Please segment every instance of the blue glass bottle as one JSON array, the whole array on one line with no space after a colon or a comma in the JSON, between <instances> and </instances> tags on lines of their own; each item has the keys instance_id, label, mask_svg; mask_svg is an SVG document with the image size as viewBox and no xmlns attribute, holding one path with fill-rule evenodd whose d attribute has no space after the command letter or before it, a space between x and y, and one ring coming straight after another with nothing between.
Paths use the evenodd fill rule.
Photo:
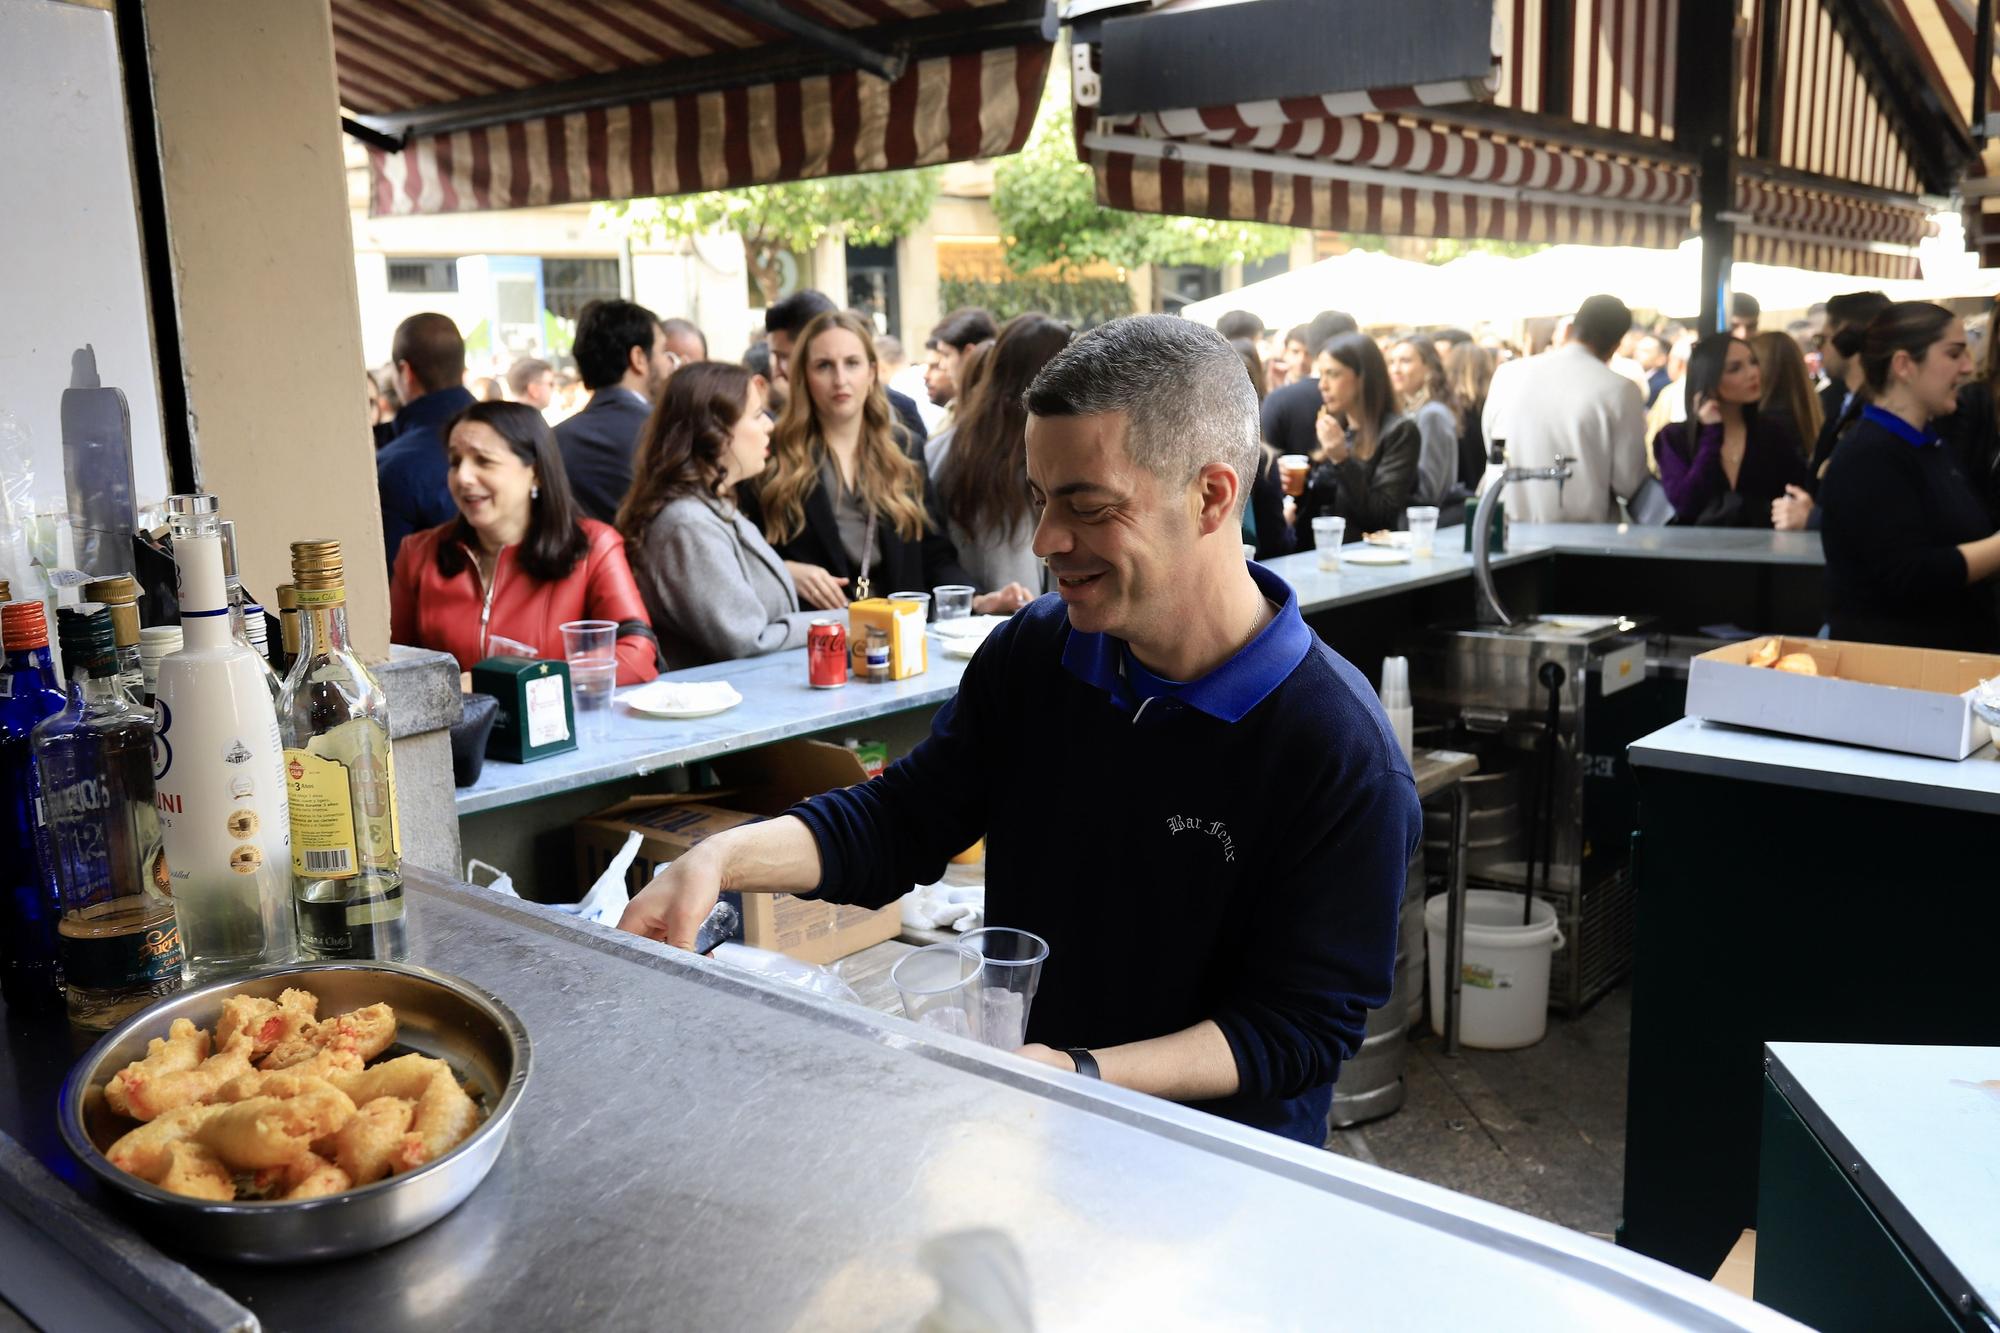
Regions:
<instances>
[{"instance_id":1,"label":"blue glass bottle","mask_svg":"<svg viewBox=\"0 0 2000 1333\"><path fill-rule=\"evenodd\" d=\"M152 765L153 716L130 700L120 682L111 612L104 606L89 603L59 610L59 636L65 659L71 664L70 690L64 710L35 728L33 743L61 899L58 945L68 1016L74 1026L104 1030L180 987L183 956L160 833Z\"/></svg>"},{"instance_id":2,"label":"blue glass bottle","mask_svg":"<svg viewBox=\"0 0 2000 1333\"><path fill-rule=\"evenodd\" d=\"M60 712L66 702L53 667L43 604L22 600L0 607L0 645L6 655L0 663L0 853L0 966L0 991L11 1010L52 1010L63 1002L57 956L59 908L52 849L30 743L31 731L44 719Z\"/></svg>"}]
</instances>

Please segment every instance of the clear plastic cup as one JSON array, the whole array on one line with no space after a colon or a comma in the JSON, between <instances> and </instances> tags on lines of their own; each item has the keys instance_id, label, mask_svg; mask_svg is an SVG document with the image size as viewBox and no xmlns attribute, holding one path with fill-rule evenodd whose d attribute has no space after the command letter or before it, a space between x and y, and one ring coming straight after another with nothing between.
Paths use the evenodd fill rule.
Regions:
<instances>
[{"instance_id":1,"label":"clear plastic cup","mask_svg":"<svg viewBox=\"0 0 2000 1333\"><path fill-rule=\"evenodd\" d=\"M1288 495L1298 495L1302 492L1310 472L1310 458L1301 454L1283 454L1277 460L1282 491Z\"/></svg>"},{"instance_id":2,"label":"clear plastic cup","mask_svg":"<svg viewBox=\"0 0 2000 1333\"><path fill-rule=\"evenodd\" d=\"M1256 548L1253 543L1242 543L1243 555L1246 563L1254 562L1256 558Z\"/></svg>"},{"instance_id":3,"label":"clear plastic cup","mask_svg":"<svg viewBox=\"0 0 2000 1333\"><path fill-rule=\"evenodd\" d=\"M1030 1009L1039 984L1040 973L1050 951L1047 942L1036 934L1013 928L989 927L965 933L959 945L974 952L982 960L981 1039L985 1044L1012 1051L1024 1044Z\"/></svg>"},{"instance_id":4,"label":"clear plastic cup","mask_svg":"<svg viewBox=\"0 0 2000 1333\"><path fill-rule=\"evenodd\" d=\"M561 624L560 630L569 667L579 740L601 740L608 729L617 672L616 645L617 622L605 620L583 620Z\"/></svg>"},{"instance_id":5,"label":"clear plastic cup","mask_svg":"<svg viewBox=\"0 0 2000 1333\"><path fill-rule=\"evenodd\" d=\"M982 1031L982 956L959 943L944 943L918 948L897 961L891 971L891 981L898 990L905 1016L921 1026L978 1040Z\"/></svg>"},{"instance_id":6,"label":"clear plastic cup","mask_svg":"<svg viewBox=\"0 0 2000 1333\"><path fill-rule=\"evenodd\" d=\"M1341 549L1343 545L1346 522L1343 516L1314 516L1311 522L1314 543L1318 556L1318 569L1325 571L1338 571L1341 566Z\"/></svg>"},{"instance_id":7,"label":"clear plastic cup","mask_svg":"<svg viewBox=\"0 0 2000 1333\"><path fill-rule=\"evenodd\" d=\"M932 588L932 597L938 621L971 617L975 588L970 585L940 585Z\"/></svg>"},{"instance_id":8,"label":"clear plastic cup","mask_svg":"<svg viewBox=\"0 0 2000 1333\"><path fill-rule=\"evenodd\" d=\"M922 609L922 618L927 622L929 618L931 595L922 591L908 590L889 593L889 599L893 601L912 601L918 603Z\"/></svg>"},{"instance_id":9,"label":"clear plastic cup","mask_svg":"<svg viewBox=\"0 0 2000 1333\"><path fill-rule=\"evenodd\" d=\"M1411 549L1413 557L1424 558L1434 555L1434 545L1440 510L1433 506L1411 506L1406 511L1407 526L1411 535Z\"/></svg>"}]
</instances>

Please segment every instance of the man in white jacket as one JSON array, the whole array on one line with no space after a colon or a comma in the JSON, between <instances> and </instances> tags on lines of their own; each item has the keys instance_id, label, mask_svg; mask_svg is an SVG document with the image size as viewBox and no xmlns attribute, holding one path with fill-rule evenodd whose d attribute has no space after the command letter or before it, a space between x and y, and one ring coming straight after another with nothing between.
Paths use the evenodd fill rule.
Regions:
<instances>
[{"instance_id":1,"label":"man in white jacket","mask_svg":"<svg viewBox=\"0 0 2000 1333\"><path fill-rule=\"evenodd\" d=\"M1565 482L1531 481L1510 485L1503 499L1512 522L1619 522L1619 500L1633 497L1647 478L1644 398L1636 384L1607 366L1632 322L1629 309L1614 297L1599 294L1585 301L1571 323L1568 342L1544 355L1506 364L1494 378L1481 421L1487 441L1504 442L1510 466L1539 468L1551 466L1559 455L1570 463L1571 475Z\"/></svg>"}]
</instances>

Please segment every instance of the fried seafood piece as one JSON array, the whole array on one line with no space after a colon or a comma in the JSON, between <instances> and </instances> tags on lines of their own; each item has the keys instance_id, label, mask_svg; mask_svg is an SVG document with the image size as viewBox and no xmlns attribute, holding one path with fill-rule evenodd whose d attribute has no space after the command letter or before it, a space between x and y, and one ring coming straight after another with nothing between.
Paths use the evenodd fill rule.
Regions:
<instances>
[{"instance_id":1,"label":"fried seafood piece","mask_svg":"<svg viewBox=\"0 0 2000 1333\"><path fill-rule=\"evenodd\" d=\"M395 1170L409 1170L444 1155L470 1135L478 1124L478 1108L449 1069L445 1069L434 1075L418 1102L410 1131L405 1135L396 1155Z\"/></svg>"},{"instance_id":2,"label":"fried seafood piece","mask_svg":"<svg viewBox=\"0 0 2000 1333\"><path fill-rule=\"evenodd\" d=\"M1777 637L1766 639L1749 661L1749 665L1756 667L1771 667L1776 663L1780 655L1781 642Z\"/></svg>"},{"instance_id":3,"label":"fried seafood piece","mask_svg":"<svg viewBox=\"0 0 2000 1333\"><path fill-rule=\"evenodd\" d=\"M190 1138L206 1123L221 1113L224 1108L219 1106L193 1105L172 1110L122 1136L111 1145L106 1154L108 1160L119 1169L149 1180L156 1180L168 1168L172 1146Z\"/></svg>"},{"instance_id":4,"label":"fried seafood piece","mask_svg":"<svg viewBox=\"0 0 2000 1333\"><path fill-rule=\"evenodd\" d=\"M254 1179L258 1190L269 1200L296 1200L321 1197L353 1188L345 1172L317 1153L309 1151L282 1165L256 1171Z\"/></svg>"},{"instance_id":5,"label":"fried seafood piece","mask_svg":"<svg viewBox=\"0 0 2000 1333\"><path fill-rule=\"evenodd\" d=\"M140 1119L150 1119L151 1115L133 1110L132 1094L155 1080L174 1074L193 1070L211 1055L210 1035L185 1018L173 1020L167 1038L154 1038L149 1042L147 1055L115 1074L105 1087L106 1103L117 1113Z\"/></svg>"},{"instance_id":6,"label":"fried seafood piece","mask_svg":"<svg viewBox=\"0 0 2000 1333\"><path fill-rule=\"evenodd\" d=\"M259 1096L295 1096L302 1087L310 1083L331 1081L334 1077L359 1074L363 1067L361 1056L353 1052L328 1050L301 1064L283 1070L269 1071L252 1070L224 1084L217 1092L217 1099L224 1102L238 1102Z\"/></svg>"},{"instance_id":7,"label":"fried seafood piece","mask_svg":"<svg viewBox=\"0 0 2000 1333\"><path fill-rule=\"evenodd\" d=\"M226 1165L207 1148L197 1143L185 1140L169 1144L165 1169L154 1183L171 1192L194 1198L215 1201L234 1201L236 1193L232 1174Z\"/></svg>"},{"instance_id":8,"label":"fried seafood piece","mask_svg":"<svg viewBox=\"0 0 2000 1333\"><path fill-rule=\"evenodd\" d=\"M253 1042L252 1060L262 1061L280 1044L317 1025L317 995L302 990L286 989L276 1001L245 995L232 996L225 1000L216 1028L216 1041L225 1046L238 1035L249 1035Z\"/></svg>"},{"instance_id":9,"label":"fried seafood piece","mask_svg":"<svg viewBox=\"0 0 2000 1333\"><path fill-rule=\"evenodd\" d=\"M332 1139L334 1160L356 1186L369 1184L390 1174L406 1134L411 1130L417 1107L410 1099L384 1096L360 1104L355 1115Z\"/></svg>"},{"instance_id":10,"label":"fried seafood piece","mask_svg":"<svg viewBox=\"0 0 2000 1333\"><path fill-rule=\"evenodd\" d=\"M355 1113L354 1103L338 1089L320 1080L302 1080L295 1096L262 1095L225 1105L218 1115L201 1125L195 1137L235 1170L256 1170L284 1165L305 1154L313 1141L335 1134Z\"/></svg>"},{"instance_id":11,"label":"fried seafood piece","mask_svg":"<svg viewBox=\"0 0 2000 1333\"><path fill-rule=\"evenodd\" d=\"M240 1035L226 1049L219 1051L194 1068L165 1075L155 1079L128 1083L125 1092L129 1116L140 1120L150 1120L167 1111L211 1100L224 1084L251 1072L249 1038Z\"/></svg>"},{"instance_id":12,"label":"fried seafood piece","mask_svg":"<svg viewBox=\"0 0 2000 1333\"><path fill-rule=\"evenodd\" d=\"M396 1027L393 1007L378 1003L301 1028L277 1044L259 1066L265 1070L280 1070L300 1065L329 1050L355 1052L365 1061L378 1055L395 1041Z\"/></svg>"},{"instance_id":13,"label":"fried seafood piece","mask_svg":"<svg viewBox=\"0 0 2000 1333\"><path fill-rule=\"evenodd\" d=\"M1819 672L1817 661L1809 653L1798 652L1783 656L1775 662L1775 670L1809 676L1817 676Z\"/></svg>"},{"instance_id":14,"label":"fried seafood piece","mask_svg":"<svg viewBox=\"0 0 2000 1333\"><path fill-rule=\"evenodd\" d=\"M439 1071L449 1076L449 1067L441 1060L413 1053L383 1062L356 1074L332 1073L327 1080L345 1093L358 1105L386 1096L419 1101Z\"/></svg>"}]
</instances>

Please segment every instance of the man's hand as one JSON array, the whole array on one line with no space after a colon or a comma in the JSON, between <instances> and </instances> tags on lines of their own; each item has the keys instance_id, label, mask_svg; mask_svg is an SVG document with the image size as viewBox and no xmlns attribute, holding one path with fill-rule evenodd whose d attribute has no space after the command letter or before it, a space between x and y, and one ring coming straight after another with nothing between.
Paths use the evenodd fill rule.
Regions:
<instances>
[{"instance_id":1,"label":"man's hand","mask_svg":"<svg viewBox=\"0 0 2000 1333\"><path fill-rule=\"evenodd\" d=\"M849 579L833 576L821 566L788 560L783 563L792 576L801 599L809 608L823 610L841 610L849 604L844 589Z\"/></svg>"},{"instance_id":2,"label":"man's hand","mask_svg":"<svg viewBox=\"0 0 2000 1333\"><path fill-rule=\"evenodd\" d=\"M1027 605L1034 596L1026 587L1014 581L1001 589L974 597L973 610L979 614L1009 615Z\"/></svg>"},{"instance_id":3,"label":"man's hand","mask_svg":"<svg viewBox=\"0 0 2000 1333\"><path fill-rule=\"evenodd\" d=\"M1811 495L1796 485L1787 485L1785 495L1772 501L1771 512L1773 528L1780 531L1794 531L1804 529L1815 503Z\"/></svg>"},{"instance_id":4,"label":"man's hand","mask_svg":"<svg viewBox=\"0 0 2000 1333\"><path fill-rule=\"evenodd\" d=\"M713 910L722 890L722 880L711 859L697 847L682 857L666 865L642 891L629 902L618 923L620 929L684 949L692 949L698 930Z\"/></svg>"},{"instance_id":5,"label":"man's hand","mask_svg":"<svg viewBox=\"0 0 2000 1333\"><path fill-rule=\"evenodd\" d=\"M1072 1058L1064 1052L1038 1043L1030 1043L1013 1052L1018 1056L1068 1072L1076 1072L1076 1067Z\"/></svg>"}]
</instances>

